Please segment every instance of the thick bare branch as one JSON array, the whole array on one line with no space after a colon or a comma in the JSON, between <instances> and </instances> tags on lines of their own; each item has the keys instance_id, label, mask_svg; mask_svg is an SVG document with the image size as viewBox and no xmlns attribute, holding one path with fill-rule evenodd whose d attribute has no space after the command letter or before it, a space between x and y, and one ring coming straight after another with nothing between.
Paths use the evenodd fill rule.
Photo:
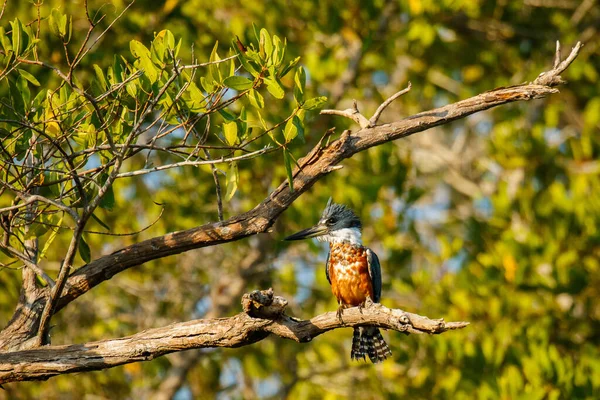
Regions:
<instances>
[{"instance_id":1,"label":"thick bare branch","mask_svg":"<svg viewBox=\"0 0 600 400\"><path fill-rule=\"evenodd\" d=\"M335 312L324 313L309 320L301 320L284 315L286 300L273 294L272 290L244 294L243 304L245 312L229 318L204 319L172 324L164 327L147 330L128 337L86 343L81 345L49 346L36 349L0 354L0 384L13 381L44 380L59 374L106 369L128 363L151 360L165 354L191 349L221 347L239 347L249 345L264 339L271 334L301 343L310 342L313 338L333 329L363 325L371 325L406 333L422 333L437 334L466 327L468 322L446 322L442 319L433 320L426 317L396 309L390 309L376 303L361 310L357 308L346 309L343 314L343 322L339 320Z\"/></svg>"}]
</instances>

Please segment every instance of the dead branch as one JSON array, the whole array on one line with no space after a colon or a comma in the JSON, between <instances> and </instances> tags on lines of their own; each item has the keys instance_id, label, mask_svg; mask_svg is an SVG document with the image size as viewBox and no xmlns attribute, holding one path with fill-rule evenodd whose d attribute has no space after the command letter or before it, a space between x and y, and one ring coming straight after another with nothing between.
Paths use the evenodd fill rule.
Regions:
<instances>
[{"instance_id":1,"label":"dead branch","mask_svg":"<svg viewBox=\"0 0 600 400\"><path fill-rule=\"evenodd\" d=\"M316 316L309 320L299 320L285 314L286 300L273 294L270 290L256 291L243 296L242 304L245 312L229 318L202 319L172 324L164 327L146 330L127 337L91 342L84 344L60 346L47 346L35 349L0 354L0 384L18 381L45 380L60 374L107 369L123 364L150 360L169 353L192 349L222 347L239 347L252 344L272 335L302 343L310 342L314 338L330 330L361 325L372 325L405 333L420 333L437 334L466 327L469 322L446 322L442 319L432 319L398 309L390 309L379 304L374 304L361 310L357 307L344 310L342 322L337 317L335 311Z\"/></svg>"}]
</instances>

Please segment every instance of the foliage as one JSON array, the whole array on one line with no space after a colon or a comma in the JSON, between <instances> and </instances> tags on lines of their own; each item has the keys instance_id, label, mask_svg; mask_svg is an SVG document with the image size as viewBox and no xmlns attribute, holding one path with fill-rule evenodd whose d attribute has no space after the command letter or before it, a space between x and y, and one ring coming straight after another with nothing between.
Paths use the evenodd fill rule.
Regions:
<instances>
[{"instance_id":1,"label":"foliage","mask_svg":"<svg viewBox=\"0 0 600 400\"><path fill-rule=\"evenodd\" d=\"M143 239L217 220L219 180L225 217L250 209L290 174L291 166L331 127L356 129L337 117L317 117L319 107L349 108L354 97L368 116L388 96L411 81L414 89L388 109L383 119L393 120L494 88L531 80L550 65L556 38L566 45L580 39L587 45L567 73L569 84L547 101L498 109L406 140L377 147L356 156L318 184L281 218L272 234L162 259L117 275L65 308L53 318L52 344L75 343L130 334L146 328L203 316L231 315L239 311L238 284L245 290L270 287L290 300L290 313L304 318L336 307L323 272L325 249L314 243L284 245L279 238L315 222L329 195L355 209L363 219L365 242L381 256L384 277L383 304L433 316L473 322L469 329L435 337L386 336L395 357L379 367L349 362L350 331L338 330L305 345L274 339L239 349L202 352L190 368L179 395L278 398L350 397L481 398L591 398L600 388L598 281L599 172L598 61L597 9L539 7L536 2L451 1L365 2L232 2L136 2L102 35L127 4L88 2L88 16L96 26L87 40L88 18L79 3L49 1L35 7L25 2L9 2L0 22L0 66L1 208L24 203L15 193L37 193L73 208L80 219L88 214L74 267ZM176 370L178 358L164 358L102 372L55 378L42 384L6 385L10 397L21 398L82 396L91 392L108 398L145 397L161 392L161 381ZM54 279L78 222L53 204L39 203L36 209L21 207L10 214L10 246L22 252L26 240L38 237L40 266ZM2 253L0 316L6 322L12 316L21 285L20 262ZM119 173L111 177L119 158L124 163Z\"/></svg>"}]
</instances>

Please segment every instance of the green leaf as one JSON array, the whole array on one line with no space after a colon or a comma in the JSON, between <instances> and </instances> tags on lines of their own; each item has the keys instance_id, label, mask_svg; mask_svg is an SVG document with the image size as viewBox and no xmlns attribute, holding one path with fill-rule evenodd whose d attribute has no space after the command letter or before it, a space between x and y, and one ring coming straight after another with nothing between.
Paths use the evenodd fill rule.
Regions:
<instances>
[{"instance_id":1,"label":"green leaf","mask_svg":"<svg viewBox=\"0 0 600 400\"><path fill-rule=\"evenodd\" d=\"M18 113L26 113L25 105L23 95L19 86L19 78L16 83L9 79L8 81L9 87L9 93L12 106L13 104L13 109Z\"/></svg>"},{"instance_id":2,"label":"green leaf","mask_svg":"<svg viewBox=\"0 0 600 400\"><path fill-rule=\"evenodd\" d=\"M68 18L68 33L65 40L66 42L70 41L70 39L72 35L72 17L71 14ZM66 21L66 17L65 15L65 19Z\"/></svg>"},{"instance_id":3,"label":"green leaf","mask_svg":"<svg viewBox=\"0 0 600 400\"><path fill-rule=\"evenodd\" d=\"M219 69L218 64L210 64L209 67L209 72L215 82L220 83L224 80ZM214 46L209 59L209 62L213 63L221 60L217 52L218 46L218 41L217 41Z\"/></svg>"},{"instance_id":4,"label":"green leaf","mask_svg":"<svg viewBox=\"0 0 600 400\"><path fill-rule=\"evenodd\" d=\"M82 259L85 263L89 263L91 260L91 251L89 246L82 235L80 239L78 248L79 254Z\"/></svg>"},{"instance_id":5,"label":"green leaf","mask_svg":"<svg viewBox=\"0 0 600 400\"><path fill-rule=\"evenodd\" d=\"M238 139L238 130L237 123L233 121L232 122L228 122L223 124L223 130L226 141L229 145L234 146L236 143Z\"/></svg>"},{"instance_id":6,"label":"green leaf","mask_svg":"<svg viewBox=\"0 0 600 400\"><path fill-rule=\"evenodd\" d=\"M123 67L120 61L118 56L115 53L113 60L113 68L115 83L121 83L124 79ZM67 85L63 86L64 87Z\"/></svg>"},{"instance_id":7,"label":"green leaf","mask_svg":"<svg viewBox=\"0 0 600 400\"><path fill-rule=\"evenodd\" d=\"M280 39L277 35L273 35L273 48L274 46L272 57L274 66L278 66L282 62L285 52L285 46L286 48L285 42L282 46L282 43Z\"/></svg>"},{"instance_id":8,"label":"green leaf","mask_svg":"<svg viewBox=\"0 0 600 400\"><path fill-rule=\"evenodd\" d=\"M253 81L247 78L240 76L231 76L227 78L223 81L224 85L232 89L239 90L244 90L252 88L253 84Z\"/></svg>"},{"instance_id":9,"label":"green leaf","mask_svg":"<svg viewBox=\"0 0 600 400\"><path fill-rule=\"evenodd\" d=\"M110 227L98 217L94 214L91 214L92 218L97 222L104 228L108 231L111 231Z\"/></svg>"},{"instance_id":10,"label":"green leaf","mask_svg":"<svg viewBox=\"0 0 600 400\"><path fill-rule=\"evenodd\" d=\"M200 79L200 83L203 89L208 93L212 93L215 89L215 83L210 74L206 77L201 77Z\"/></svg>"},{"instance_id":11,"label":"green leaf","mask_svg":"<svg viewBox=\"0 0 600 400\"><path fill-rule=\"evenodd\" d=\"M239 181L239 176L237 164L238 163L232 162L229 169L227 173L227 179L225 199L226 201L230 201L237 190L238 185Z\"/></svg>"},{"instance_id":12,"label":"green leaf","mask_svg":"<svg viewBox=\"0 0 600 400\"><path fill-rule=\"evenodd\" d=\"M107 90L108 86L106 79L102 70L97 64L94 64L93 67L96 74L97 79L100 86L103 91Z\"/></svg>"},{"instance_id":13,"label":"green leaf","mask_svg":"<svg viewBox=\"0 0 600 400\"><path fill-rule=\"evenodd\" d=\"M158 71L154 65L149 57L142 57L137 61L138 65L143 71L146 77L149 79L150 83L153 83L157 81L159 75Z\"/></svg>"},{"instance_id":14,"label":"green leaf","mask_svg":"<svg viewBox=\"0 0 600 400\"><path fill-rule=\"evenodd\" d=\"M168 30L161 30L155 37L152 43L151 48L151 59L155 62L163 67L165 59L170 59L170 53L174 50L175 44L175 40L173 34Z\"/></svg>"},{"instance_id":15,"label":"green leaf","mask_svg":"<svg viewBox=\"0 0 600 400\"><path fill-rule=\"evenodd\" d=\"M264 54L263 59L268 62L272 60L273 49L273 45L271 37L268 32L264 27L260 31L260 42L261 48L264 52Z\"/></svg>"},{"instance_id":16,"label":"green leaf","mask_svg":"<svg viewBox=\"0 0 600 400\"><path fill-rule=\"evenodd\" d=\"M115 198L112 184L108 188L104 195L100 201L99 206L100 207L109 211L113 210L115 203ZM108 178L108 174L104 173L100 175L100 182L103 186Z\"/></svg>"},{"instance_id":17,"label":"green leaf","mask_svg":"<svg viewBox=\"0 0 600 400\"><path fill-rule=\"evenodd\" d=\"M31 83L36 86L40 86L40 84L39 82L33 75L26 71L21 69L18 69L19 74L24 78Z\"/></svg>"},{"instance_id":18,"label":"green leaf","mask_svg":"<svg viewBox=\"0 0 600 400\"><path fill-rule=\"evenodd\" d=\"M186 92L190 100L186 103L192 112L201 112L205 111L205 98L201 90L197 86L193 81L189 86L187 92Z\"/></svg>"},{"instance_id":19,"label":"green leaf","mask_svg":"<svg viewBox=\"0 0 600 400\"><path fill-rule=\"evenodd\" d=\"M276 78L265 78L264 81L267 85L267 89L271 95L278 99L282 99L284 97L285 93L283 88Z\"/></svg>"},{"instance_id":20,"label":"green leaf","mask_svg":"<svg viewBox=\"0 0 600 400\"><path fill-rule=\"evenodd\" d=\"M226 109L221 109L217 111L219 112L219 114L227 121L233 121L237 120L237 116L232 113Z\"/></svg>"},{"instance_id":21,"label":"green leaf","mask_svg":"<svg viewBox=\"0 0 600 400\"><path fill-rule=\"evenodd\" d=\"M150 59L150 55L151 55L150 51L145 45L140 42L136 40L131 40L130 43L130 50L132 54L135 58L145 58L143 57Z\"/></svg>"},{"instance_id":22,"label":"green leaf","mask_svg":"<svg viewBox=\"0 0 600 400\"><path fill-rule=\"evenodd\" d=\"M292 60L280 71L278 76L281 78L285 76L292 68L296 66L300 59L300 57L297 57L293 60Z\"/></svg>"},{"instance_id":23,"label":"green leaf","mask_svg":"<svg viewBox=\"0 0 600 400\"><path fill-rule=\"evenodd\" d=\"M57 226L54 226L50 227L50 234L46 240L43 247L38 255L39 260L43 259L46 254L52 243L55 239L56 237L63 220L64 214L63 212L55 224Z\"/></svg>"},{"instance_id":24,"label":"green leaf","mask_svg":"<svg viewBox=\"0 0 600 400\"><path fill-rule=\"evenodd\" d=\"M250 104L256 108L260 109L264 108L264 99L262 95L256 90L255 89L251 89L247 94Z\"/></svg>"},{"instance_id":25,"label":"green leaf","mask_svg":"<svg viewBox=\"0 0 600 400\"><path fill-rule=\"evenodd\" d=\"M126 90L129 95L133 98L135 99L137 94L137 86L135 82L128 82L126 85Z\"/></svg>"},{"instance_id":26,"label":"green leaf","mask_svg":"<svg viewBox=\"0 0 600 400\"><path fill-rule=\"evenodd\" d=\"M321 96L313 98L307 100L303 103L301 107L306 110L312 110L320 108L326 103L327 99L328 98L324 96Z\"/></svg>"},{"instance_id":27,"label":"green leaf","mask_svg":"<svg viewBox=\"0 0 600 400\"><path fill-rule=\"evenodd\" d=\"M24 107L27 107L30 101L30 91L27 84L27 80L22 76L19 76L16 81L16 85L19 91L23 101ZM28 110L24 109L25 113Z\"/></svg>"},{"instance_id":28,"label":"green leaf","mask_svg":"<svg viewBox=\"0 0 600 400\"><path fill-rule=\"evenodd\" d=\"M284 148L283 151L285 168L289 186L292 193L294 192L293 181L292 160L291 156L288 151L288 150Z\"/></svg>"},{"instance_id":29,"label":"green leaf","mask_svg":"<svg viewBox=\"0 0 600 400\"><path fill-rule=\"evenodd\" d=\"M298 136L304 137L304 129L303 124L300 118L295 114L294 117L287 122L284 131L284 136L286 140L286 143L290 142Z\"/></svg>"},{"instance_id":30,"label":"green leaf","mask_svg":"<svg viewBox=\"0 0 600 400\"><path fill-rule=\"evenodd\" d=\"M247 116L246 108L243 105L242 108L240 112L239 121L239 129L241 133L242 136L246 134L248 129Z\"/></svg>"},{"instance_id":31,"label":"green leaf","mask_svg":"<svg viewBox=\"0 0 600 400\"><path fill-rule=\"evenodd\" d=\"M19 19L15 19L15 21L10 22L12 29L12 48L16 55L20 55L24 49L23 42L24 44L23 37L23 25Z\"/></svg>"},{"instance_id":32,"label":"green leaf","mask_svg":"<svg viewBox=\"0 0 600 400\"><path fill-rule=\"evenodd\" d=\"M67 16L63 14L57 9L52 9L49 19L49 23L52 33L63 38L66 34L67 30Z\"/></svg>"},{"instance_id":33,"label":"green leaf","mask_svg":"<svg viewBox=\"0 0 600 400\"><path fill-rule=\"evenodd\" d=\"M246 56L242 53L238 51L239 56L237 56L245 70L255 77L257 77L260 73L257 68L254 67L254 66Z\"/></svg>"},{"instance_id":34,"label":"green leaf","mask_svg":"<svg viewBox=\"0 0 600 400\"><path fill-rule=\"evenodd\" d=\"M3 27L0 27L0 42L6 54L7 52L7 55L9 51L12 51L12 45L7 36Z\"/></svg>"},{"instance_id":35,"label":"green leaf","mask_svg":"<svg viewBox=\"0 0 600 400\"><path fill-rule=\"evenodd\" d=\"M295 83L294 92L294 96L297 102L301 105L304 101L305 88L306 80L306 75L304 70L301 65L297 70L294 79Z\"/></svg>"}]
</instances>

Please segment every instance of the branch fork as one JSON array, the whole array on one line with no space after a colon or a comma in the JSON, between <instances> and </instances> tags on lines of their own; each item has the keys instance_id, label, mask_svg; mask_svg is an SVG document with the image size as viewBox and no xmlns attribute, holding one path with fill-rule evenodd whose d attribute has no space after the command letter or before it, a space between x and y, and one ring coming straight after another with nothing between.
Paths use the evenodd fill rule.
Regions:
<instances>
[{"instance_id":1,"label":"branch fork","mask_svg":"<svg viewBox=\"0 0 600 400\"><path fill-rule=\"evenodd\" d=\"M573 62L578 55L583 45L580 41L577 42L566 59L561 62L561 46L559 41L556 41L556 48L554 62L552 70L540 73L536 79L531 84L554 87L565 83L565 81L561 78L560 74L565 71L568 66Z\"/></svg>"},{"instance_id":2,"label":"branch fork","mask_svg":"<svg viewBox=\"0 0 600 400\"><path fill-rule=\"evenodd\" d=\"M342 110L326 109L321 111L320 114L325 115L339 115L351 119L359 125L363 129L371 128L376 126L379 119L384 110L395 100L410 91L412 86L409 81L407 87L396 93L391 96L381 104L371 118L368 119L358 111L357 101L354 100L353 108Z\"/></svg>"}]
</instances>

